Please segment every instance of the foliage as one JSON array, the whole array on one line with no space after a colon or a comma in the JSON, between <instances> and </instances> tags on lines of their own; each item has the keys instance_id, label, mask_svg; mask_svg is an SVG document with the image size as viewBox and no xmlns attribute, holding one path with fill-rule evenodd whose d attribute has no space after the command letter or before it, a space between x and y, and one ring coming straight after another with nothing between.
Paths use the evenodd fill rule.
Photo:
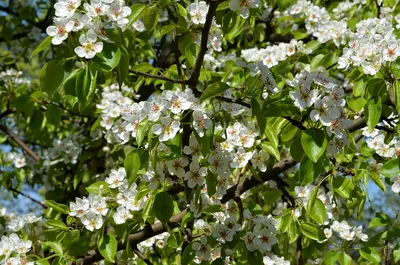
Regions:
<instances>
[{"instance_id":1,"label":"foliage","mask_svg":"<svg viewBox=\"0 0 400 265\"><path fill-rule=\"evenodd\" d=\"M215 1L186 1L60 0L56 1L0 1L0 8L0 100L0 185L16 196L23 196L42 210L16 215L5 207L0 208L0 264L241 264L398 264L400 257L398 205L393 204L391 214L382 208L368 209L371 183L394 201L400 190L400 144L399 139L400 79L400 8L395 0L313 1L237 0ZM39 189L42 200L26 191Z\"/></svg>"}]
</instances>

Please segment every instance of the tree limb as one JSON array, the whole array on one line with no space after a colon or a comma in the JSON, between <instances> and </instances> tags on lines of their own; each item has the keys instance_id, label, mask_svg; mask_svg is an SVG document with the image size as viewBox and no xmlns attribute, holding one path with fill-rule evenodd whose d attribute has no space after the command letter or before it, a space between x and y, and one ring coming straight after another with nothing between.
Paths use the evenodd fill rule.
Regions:
<instances>
[{"instance_id":1,"label":"tree limb","mask_svg":"<svg viewBox=\"0 0 400 265\"><path fill-rule=\"evenodd\" d=\"M8 188L9 190L14 192L22 196L27 198L33 202L41 206L42 208L47 209L48 207L48 206L39 201L28 195L10 186Z\"/></svg>"},{"instance_id":2,"label":"tree limb","mask_svg":"<svg viewBox=\"0 0 400 265\"><path fill-rule=\"evenodd\" d=\"M1 125L0 126L0 130L7 134L11 139L15 142L28 154L36 161L39 161L40 159L38 155L31 149L21 140L13 133L7 128L5 126Z\"/></svg>"},{"instance_id":3,"label":"tree limb","mask_svg":"<svg viewBox=\"0 0 400 265\"><path fill-rule=\"evenodd\" d=\"M214 16L215 13L218 5L218 1L216 0L212 0L210 3L204 26L202 32L200 47L199 53L198 53L195 64L194 69L191 76L189 80L189 84L190 88L194 91L196 90L196 86L199 78L201 69L204 59L205 54L208 49L208 40L209 34Z\"/></svg>"}]
</instances>

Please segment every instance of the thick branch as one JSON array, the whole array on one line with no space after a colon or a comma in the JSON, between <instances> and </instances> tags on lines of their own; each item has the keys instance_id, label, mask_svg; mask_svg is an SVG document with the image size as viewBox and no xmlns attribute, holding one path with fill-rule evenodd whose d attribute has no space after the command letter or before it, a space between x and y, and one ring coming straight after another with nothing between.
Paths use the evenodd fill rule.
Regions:
<instances>
[{"instance_id":1,"label":"thick branch","mask_svg":"<svg viewBox=\"0 0 400 265\"><path fill-rule=\"evenodd\" d=\"M16 110L14 109L8 109L2 113L0 113L0 119L1 119L7 116L16 112Z\"/></svg>"},{"instance_id":2,"label":"thick branch","mask_svg":"<svg viewBox=\"0 0 400 265\"><path fill-rule=\"evenodd\" d=\"M11 139L15 142L27 153L36 161L39 161L40 159L38 155L31 149L21 140L13 133L7 128L5 126L1 125L0 126L0 130L7 134Z\"/></svg>"},{"instance_id":3,"label":"thick branch","mask_svg":"<svg viewBox=\"0 0 400 265\"><path fill-rule=\"evenodd\" d=\"M218 5L218 0L214 0L210 3L208 12L206 17L206 21L203 28L202 32L200 48L199 52L197 56L195 64L194 69L190 78L189 83L190 88L194 91L196 90L196 85L198 81L200 74L201 69L204 59L205 54L208 49L208 40L209 34L214 16L215 13Z\"/></svg>"}]
</instances>

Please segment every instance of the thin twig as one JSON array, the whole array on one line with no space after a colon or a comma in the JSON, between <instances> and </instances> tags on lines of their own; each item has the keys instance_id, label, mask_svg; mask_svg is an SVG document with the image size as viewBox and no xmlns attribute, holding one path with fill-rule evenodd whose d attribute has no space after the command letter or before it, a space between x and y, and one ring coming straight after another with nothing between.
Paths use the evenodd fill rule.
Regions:
<instances>
[{"instance_id":1,"label":"thin twig","mask_svg":"<svg viewBox=\"0 0 400 265\"><path fill-rule=\"evenodd\" d=\"M48 207L48 206L39 201L24 193L20 191L19 191L14 188L10 186L9 185L8 189L22 196L27 198L33 202L39 205L45 209L49 208Z\"/></svg>"},{"instance_id":2,"label":"thin twig","mask_svg":"<svg viewBox=\"0 0 400 265\"><path fill-rule=\"evenodd\" d=\"M302 256L302 236L300 235L297 239L296 245L297 245L296 261L296 265L303 265Z\"/></svg>"},{"instance_id":3,"label":"thin twig","mask_svg":"<svg viewBox=\"0 0 400 265\"><path fill-rule=\"evenodd\" d=\"M135 247L134 249L133 247L133 252L142 260L147 264L149 265L153 265L153 264L143 253L139 251L137 247Z\"/></svg>"},{"instance_id":4,"label":"thin twig","mask_svg":"<svg viewBox=\"0 0 400 265\"><path fill-rule=\"evenodd\" d=\"M11 139L15 142L27 153L36 161L39 161L40 159L38 155L30 148L20 139L6 127L2 125L0 125L0 130L7 134Z\"/></svg>"},{"instance_id":5,"label":"thin twig","mask_svg":"<svg viewBox=\"0 0 400 265\"><path fill-rule=\"evenodd\" d=\"M173 83L184 84L185 84L189 81L185 80L174 79L162 76L150 74L138 71L131 69L129 71L134 74L136 75L143 76L149 78L151 78L165 81Z\"/></svg>"}]
</instances>

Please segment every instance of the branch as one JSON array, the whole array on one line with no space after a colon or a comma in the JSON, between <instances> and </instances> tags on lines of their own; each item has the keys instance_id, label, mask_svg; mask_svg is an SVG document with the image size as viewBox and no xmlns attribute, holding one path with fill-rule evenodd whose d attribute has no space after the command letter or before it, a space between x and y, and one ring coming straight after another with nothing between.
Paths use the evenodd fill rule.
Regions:
<instances>
[{"instance_id":1,"label":"branch","mask_svg":"<svg viewBox=\"0 0 400 265\"><path fill-rule=\"evenodd\" d=\"M138 250L137 247L135 248L133 248L133 252L142 260L148 265L153 265L153 263L147 258L146 257L143 253Z\"/></svg>"},{"instance_id":2,"label":"branch","mask_svg":"<svg viewBox=\"0 0 400 265\"><path fill-rule=\"evenodd\" d=\"M218 1L216 0L212 0L209 6L209 9L206 17L206 21L203 28L202 32L200 48L198 55L196 59L195 66L191 76L189 80L189 84L190 88L194 91L196 90L196 86L199 78L201 69L206 51L208 50L208 43L209 31L210 31L214 15L216 11L218 5Z\"/></svg>"},{"instance_id":3,"label":"branch","mask_svg":"<svg viewBox=\"0 0 400 265\"><path fill-rule=\"evenodd\" d=\"M296 261L296 265L303 265L302 256L302 236L300 235L297 239L296 245L297 245Z\"/></svg>"},{"instance_id":4,"label":"branch","mask_svg":"<svg viewBox=\"0 0 400 265\"><path fill-rule=\"evenodd\" d=\"M185 80L174 79L162 76L156 75L154 75L138 71L131 69L129 71L134 74L136 75L143 76L149 78L151 78L165 81L173 83L184 84L185 84L189 81Z\"/></svg>"},{"instance_id":5,"label":"branch","mask_svg":"<svg viewBox=\"0 0 400 265\"><path fill-rule=\"evenodd\" d=\"M21 140L13 133L7 128L5 126L1 125L0 126L0 130L7 134L10 138L14 141L32 157L35 161L39 161L40 159L38 155L31 149Z\"/></svg>"},{"instance_id":6,"label":"branch","mask_svg":"<svg viewBox=\"0 0 400 265\"><path fill-rule=\"evenodd\" d=\"M0 113L0 119L1 119L7 116L16 112L16 110L14 109L8 109L2 113Z\"/></svg>"},{"instance_id":7,"label":"branch","mask_svg":"<svg viewBox=\"0 0 400 265\"><path fill-rule=\"evenodd\" d=\"M48 207L48 206L39 201L24 193L10 186L9 185L8 189L16 193L29 199L33 202L41 206L42 208L47 209Z\"/></svg>"}]
</instances>

